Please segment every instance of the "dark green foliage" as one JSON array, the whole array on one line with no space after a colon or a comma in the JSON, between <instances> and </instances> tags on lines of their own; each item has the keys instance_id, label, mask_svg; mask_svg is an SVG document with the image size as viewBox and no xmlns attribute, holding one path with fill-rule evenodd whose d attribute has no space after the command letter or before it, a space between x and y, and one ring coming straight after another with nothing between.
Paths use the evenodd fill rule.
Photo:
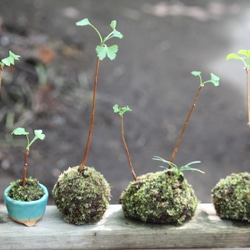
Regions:
<instances>
[{"instance_id":1,"label":"dark green foliage","mask_svg":"<svg viewBox=\"0 0 250 250\"><path fill-rule=\"evenodd\" d=\"M83 171L81 172L78 171L79 166L75 166L77 167L70 168L60 175L59 178L52 191L52 194L55 200L55 203L58 209L63 215L65 221L72 224L78 225L96 222L100 220L107 208L109 202L110 196L110 187L102 175L98 172L92 167L85 167Z\"/></svg>"},{"instance_id":2,"label":"dark green foliage","mask_svg":"<svg viewBox=\"0 0 250 250\"><path fill-rule=\"evenodd\" d=\"M122 192L120 202L122 205L124 216L130 218L140 220L144 222L164 224L181 224L186 220L193 216L198 205L198 201L191 186L187 182L182 172L178 178L175 174L168 175L162 172L157 172L155 173L150 173L138 177L137 181L131 182L127 189Z\"/></svg>"},{"instance_id":3,"label":"dark green foliage","mask_svg":"<svg viewBox=\"0 0 250 250\"><path fill-rule=\"evenodd\" d=\"M23 180L19 179L11 183L11 188L9 191L8 196L13 199L15 200L24 201L33 201L38 200L44 195L44 191L42 189L39 185L39 183L37 179L30 177L26 180L26 185L24 186L22 186L22 181Z\"/></svg>"},{"instance_id":4,"label":"dark green foliage","mask_svg":"<svg viewBox=\"0 0 250 250\"><path fill-rule=\"evenodd\" d=\"M223 219L228 219L246 221L250 222L250 173L240 173L236 174L234 173L224 179L221 179L217 184L212 190L212 194L213 202L215 209L219 217Z\"/></svg>"}]
</instances>

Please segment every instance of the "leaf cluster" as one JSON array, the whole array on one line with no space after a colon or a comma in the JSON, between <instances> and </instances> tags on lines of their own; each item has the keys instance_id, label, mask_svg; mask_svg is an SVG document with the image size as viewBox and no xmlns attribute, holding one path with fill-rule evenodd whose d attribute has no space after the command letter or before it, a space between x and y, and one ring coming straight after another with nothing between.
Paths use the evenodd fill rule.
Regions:
<instances>
[{"instance_id":1,"label":"leaf cluster","mask_svg":"<svg viewBox=\"0 0 250 250\"><path fill-rule=\"evenodd\" d=\"M89 18L86 18L82 20L77 22L76 23L77 26L90 26L95 30L98 35L100 39L100 43L96 48L96 53L100 60L102 60L107 57L111 60L113 60L116 58L116 54L118 51L118 45L115 44L110 46L107 46L106 42L112 38L117 38L121 39L123 38L123 34L117 30L116 29L117 22L118 21L114 20L110 23L110 26L112 30L107 36L103 38L100 33L98 29L87 19Z\"/></svg>"},{"instance_id":2,"label":"leaf cluster","mask_svg":"<svg viewBox=\"0 0 250 250\"><path fill-rule=\"evenodd\" d=\"M219 83L220 77L219 77L216 75L212 73L210 73L210 79L206 81L203 82L201 75L202 72L198 71L192 71L191 74L195 76L198 76L200 80L200 86L202 86L202 88L205 84L210 82L211 83L215 86L219 86Z\"/></svg>"},{"instance_id":3,"label":"leaf cluster","mask_svg":"<svg viewBox=\"0 0 250 250\"><path fill-rule=\"evenodd\" d=\"M14 135L22 135L26 136L26 142L27 140L26 148L28 151L30 147L37 139L44 140L45 136L45 135L42 130L34 130L34 137L30 142L29 135L28 137L29 133L30 132L28 132L23 128L19 127L15 129L14 129L11 134Z\"/></svg>"},{"instance_id":4,"label":"leaf cluster","mask_svg":"<svg viewBox=\"0 0 250 250\"><path fill-rule=\"evenodd\" d=\"M151 159L158 161L162 161L161 162L167 163L168 166L160 166L158 167L164 168L163 172L171 172L178 177L180 176L181 172L186 171L196 171L202 173L204 173L205 172L199 169L190 167L190 165L200 163L200 161L194 161L187 164L183 166L179 167L175 164L162 158L163 157L155 156ZM170 166L171 168L168 167Z\"/></svg>"},{"instance_id":5,"label":"leaf cluster","mask_svg":"<svg viewBox=\"0 0 250 250\"><path fill-rule=\"evenodd\" d=\"M123 116L124 113L128 111L132 111L133 110L129 108L129 106L120 107L118 104L115 104L113 107L114 114L115 113L119 113L120 116Z\"/></svg>"},{"instance_id":6,"label":"leaf cluster","mask_svg":"<svg viewBox=\"0 0 250 250\"><path fill-rule=\"evenodd\" d=\"M0 61L0 65L1 67L14 65L16 60L19 60L20 56L15 54L11 51L9 51L9 56L5 58L4 58Z\"/></svg>"},{"instance_id":7,"label":"leaf cluster","mask_svg":"<svg viewBox=\"0 0 250 250\"><path fill-rule=\"evenodd\" d=\"M226 56L226 60L236 59L237 60L241 60L243 62L245 69L249 69L250 67L250 50L240 50L236 53L230 53Z\"/></svg>"}]
</instances>

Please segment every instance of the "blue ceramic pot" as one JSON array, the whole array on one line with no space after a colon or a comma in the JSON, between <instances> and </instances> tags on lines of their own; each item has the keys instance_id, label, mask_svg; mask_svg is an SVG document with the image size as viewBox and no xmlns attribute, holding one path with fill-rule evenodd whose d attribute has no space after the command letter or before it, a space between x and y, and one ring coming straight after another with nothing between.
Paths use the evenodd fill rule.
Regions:
<instances>
[{"instance_id":1,"label":"blue ceramic pot","mask_svg":"<svg viewBox=\"0 0 250 250\"><path fill-rule=\"evenodd\" d=\"M42 189L43 189L44 193L43 197L41 199L34 201L22 201L14 200L8 196L8 193L11 187L11 185L6 188L4 192L4 198L8 213L11 219L15 221L26 225L27 226L33 226L37 221L41 219L45 212L48 199L48 192L47 188L43 185L39 184Z\"/></svg>"}]
</instances>

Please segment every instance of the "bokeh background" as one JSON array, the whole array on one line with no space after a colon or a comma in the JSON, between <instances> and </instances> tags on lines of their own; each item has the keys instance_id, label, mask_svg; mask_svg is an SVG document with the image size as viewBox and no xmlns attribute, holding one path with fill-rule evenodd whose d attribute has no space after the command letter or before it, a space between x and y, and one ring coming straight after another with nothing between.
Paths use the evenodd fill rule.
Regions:
<instances>
[{"instance_id":1,"label":"bokeh background","mask_svg":"<svg viewBox=\"0 0 250 250\"><path fill-rule=\"evenodd\" d=\"M120 121L118 116L113 113L112 107L116 103L122 106L129 105L134 111L124 114L126 138L135 170L138 175L161 170L152 158L155 154L169 160L199 85L199 79L189 73L194 70L202 71L203 80L209 79L211 72L221 77L220 86L206 85L202 91L176 158L175 163L180 166L189 162L197 160L203 161L198 167L207 173L203 174L186 172L187 179L193 186L201 202L211 202L211 189L220 179L233 172L249 171L250 157L250 137L247 125L246 80L242 62L224 60L227 54L242 49L250 49L250 4L248 0L147 1L88 0L82 1L50 0L0 0L0 58L7 57L9 49L22 56L15 67L5 68L2 77L2 96L0 106L0 202L4 202L2 196L5 187L16 178L21 178L23 161L24 140L10 136L11 131L18 126L23 126L32 133L32 129L43 129L47 138L42 142L36 142L31 148L28 174L39 179L51 191L60 173L68 168L81 163L88 133L96 56L95 47L99 42L97 34L89 27L77 27L74 23L86 17L106 36L110 31L109 23L113 20L117 20L117 29L124 34L124 39L112 40L120 46L117 57L113 62L107 59L101 62L96 108L96 120L87 164L94 167L101 172L112 186L112 203L117 203L121 192L132 179L120 136Z\"/></svg>"}]
</instances>

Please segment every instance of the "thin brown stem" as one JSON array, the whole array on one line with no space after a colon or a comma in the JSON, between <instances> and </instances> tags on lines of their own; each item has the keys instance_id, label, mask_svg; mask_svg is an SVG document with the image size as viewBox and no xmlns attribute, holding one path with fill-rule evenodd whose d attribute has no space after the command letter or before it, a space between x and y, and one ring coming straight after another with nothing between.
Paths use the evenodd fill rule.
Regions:
<instances>
[{"instance_id":1,"label":"thin brown stem","mask_svg":"<svg viewBox=\"0 0 250 250\"><path fill-rule=\"evenodd\" d=\"M96 64L95 77L94 82L93 97L92 102L92 106L91 119L90 124L88 137L85 149L83 160L79 168L79 172L81 172L84 170L86 162L87 162L87 158L90 146L91 139L93 131L95 116L95 110L96 96L97 88L98 78L99 70L100 60L97 56Z\"/></svg>"},{"instance_id":2,"label":"thin brown stem","mask_svg":"<svg viewBox=\"0 0 250 250\"><path fill-rule=\"evenodd\" d=\"M25 186L26 185L27 169L28 165L28 161L29 149L27 149L25 150L24 159L23 173L22 182L22 186Z\"/></svg>"},{"instance_id":3,"label":"thin brown stem","mask_svg":"<svg viewBox=\"0 0 250 250\"><path fill-rule=\"evenodd\" d=\"M120 116L121 120L121 133L123 145L127 156L128 162L130 169L131 172L134 180L136 181L137 179L137 177L134 171L134 170L130 156L129 152L125 138L124 128L123 115Z\"/></svg>"},{"instance_id":4,"label":"thin brown stem","mask_svg":"<svg viewBox=\"0 0 250 250\"><path fill-rule=\"evenodd\" d=\"M185 123L178 140L171 157L170 162L174 163L175 157L178 151L180 144L181 141L184 135L186 129L189 123L190 118L195 107L201 90L203 86L204 85L200 85L195 97L193 103L189 112ZM168 167L171 168L171 166Z\"/></svg>"},{"instance_id":5,"label":"thin brown stem","mask_svg":"<svg viewBox=\"0 0 250 250\"><path fill-rule=\"evenodd\" d=\"M0 66L0 103L1 101L1 86L2 76L3 66Z\"/></svg>"},{"instance_id":6,"label":"thin brown stem","mask_svg":"<svg viewBox=\"0 0 250 250\"><path fill-rule=\"evenodd\" d=\"M249 75L249 71L247 67L245 68L246 74L246 76L247 80L246 78L247 84L247 107L248 121L249 133L250 131L250 88Z\"/></svg>"}]
</instances>

